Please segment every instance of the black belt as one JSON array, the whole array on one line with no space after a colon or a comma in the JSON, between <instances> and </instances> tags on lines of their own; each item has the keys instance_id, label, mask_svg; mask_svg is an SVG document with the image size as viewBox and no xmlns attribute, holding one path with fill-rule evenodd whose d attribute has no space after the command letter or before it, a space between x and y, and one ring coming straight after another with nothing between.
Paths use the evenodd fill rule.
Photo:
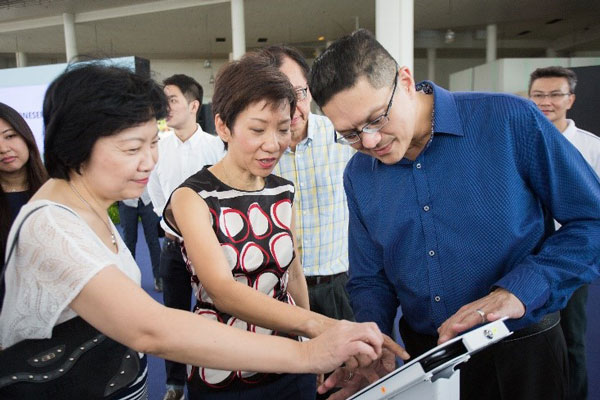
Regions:
<instances>
[{"instance_id":1,"label":"black belt","mask_svg":"<svg viewBox=\"0 0 600 400\"><path fill-rule=\"evenodd\" d=\"M168 233L165 233L165 239L166 239L173 242L177 244L181 244L182 240L178 237Z\"/></svg>"},{"instance_id":2,"label":"black belt","mask_svg":"<svg viewBox=\"0 0 600 400\"><path fill-rule=\"evenodd\" d=\"M308 286L314 286L320 284L329 283L336 279L338 277L347 273L345 272L341 272L341 273L330 275L310 276L306 276L306 281Z\"/></svg>"},{"instance_id":3,"label":"black belt","mask_svg":"<svg viewBox=\"0 0 600 400\"><path fill-rule=\"evenodd\" d=\"M548 330L554 327L560 323L560 313L561 312L557 311L546 315L538 322L530 325L526 327L516 331L511 336L503 341L507 342L531 336L538 334Z\"/></svg>"}]
</instances>

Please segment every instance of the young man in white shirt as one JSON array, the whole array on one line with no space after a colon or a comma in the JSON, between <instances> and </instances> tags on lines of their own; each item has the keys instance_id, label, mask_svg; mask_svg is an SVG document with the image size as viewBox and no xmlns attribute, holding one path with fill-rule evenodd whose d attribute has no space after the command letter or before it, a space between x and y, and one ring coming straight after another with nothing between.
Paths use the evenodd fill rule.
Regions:
<instances>
[{"instance_id":1,"label":"young man in white shirt","mask_svg":"<svg viewBox=\"0 0 600 400\"><path fill-rule=\"evenodd\" d=\"M197 121L202 103L203 91L202 86L191 77L181 74L177 74L163 80L164 90L169 102L169 112L167 118L167 124L174 132L161 139L158 145L159 160L151 175L148 187L155 211L160 217L164 207L171 194L183 181L206 165L215 164L224 154L224 146L219 138L203 131ZM165 238L161 254L160 270L163 281L163 297L165 306L190 311L191 305L191 290L190 277L181 254L179 244L181 238L177 237L161 219L161 225L165 232ZM184 399L184 388L186 376L186 366L166 360L167 390L163 400L175 400Z\"/></svg>"},{"instance_id":2,"label":"young man in white shirt","mask_svg":"<svg viewBox=\"0 0 600 400\"><path fill-rule=\"evenodd\" d=\"M600 175L600 138L589 132L576 127L574 121L566 117L567 112L572 106L575 100L576 74L572 71L563 67L554 66L543 68L538 68L530 75L529 96L543 113L568 140L575 146L597 174ZM587 322L586 309L586 303L588 295L588 285L584 285L574 292L565 309L561 310L561 325L568 349L569 369L569 398L578 399L586 399L588 390L585 351L585 334Z\"/></svg>"}]
</instances>

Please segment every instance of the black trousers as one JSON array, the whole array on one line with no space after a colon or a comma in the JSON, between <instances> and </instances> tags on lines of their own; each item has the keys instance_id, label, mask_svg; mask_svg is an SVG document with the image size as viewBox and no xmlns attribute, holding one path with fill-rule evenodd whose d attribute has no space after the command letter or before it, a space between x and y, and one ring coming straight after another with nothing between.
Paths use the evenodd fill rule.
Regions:
<instances>
[{"instance_id":1,"label":"black trousers","mask_svg":"<svg viewBox=\"0 0 600 400\"><path fill-rule=\"evenodd\" d=\"M512 336L473 355L471 359L460 366L460 400L567 400L568 380L568 364L566 347L560 324L547 330L518 338L518 330ZM434 347L437 342L437 337L415 333L402 317L399 324L400 334L410 355L415 357Z\"/></svg>"},{"instance_id":2,"label":"black trousers","mask_svg":"<svg viewBox=\"0 0 600 400\"><path fill-rule=\"evenodd\" d=\"M191 300L192 292L190 276L182 256L179 244L165 236L160 258L160 271L163 282L163 301L165 306L187 311L191 311ZM187 376L186 365L167 360L165 360L166 376L167 385L185 386Z\"/></svg>"},{"instance_id":3,"label":"black trousers","mask_svg":"<svg viewBox=\"0 0 600 400\"><path fill-rule=\"evenodd\" d=\"M588 385L586 361L585 342L587 323L586 306L588 295L589 285L584 285L575 291L571 297L565 309L561 310L561 326L566 343L568 352L569 368L569 399L578 400L584 400L588 398Z\"/></svg>"},{"instance_id":4,"label":"black trousers","mask_svg":"<svg viewBox=\"0 0 600 400\"><path fill-rule=\"evenodd\" d=\"M342 319L354 321L354 316L346 289L345 289L348 278L346 272L333 276L330 281L316 284L308 284L309 301L311 311L339 320Z\"/></svg>"}]
</instances>

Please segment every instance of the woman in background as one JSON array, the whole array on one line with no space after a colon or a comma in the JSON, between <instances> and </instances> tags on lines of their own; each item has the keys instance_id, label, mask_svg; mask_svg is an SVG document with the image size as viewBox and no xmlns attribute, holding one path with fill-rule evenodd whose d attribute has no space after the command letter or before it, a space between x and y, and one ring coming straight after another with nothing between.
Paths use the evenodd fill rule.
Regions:
<instances>
[{"instance_id":1,"label":"woman in background","mask_svg":"<svg viewBox=\"0 0 600 400\"><path fill-rule=\"evenodd\" d=\"M324 372L332 369L354 355L363 354L372 359L381 353L382 335L374 324L352 324L342 321L317 338L305 343L243 331L196 316L189 312L167 308L156 302L140 288L140 270L107 215L107 209L114 201L141 196L157 158L157 119L166 116L167 101L162 89L153 81L121 68L85 64L72 67L57 78L49 87L44 100L45 148L46 169L51 177L22 208L9 235L9 244L14 239L17 228L21 228L16 249L6 266L6 299L0 315L0 346L5 348L0 354L11 354L19 360L19 352L10 352L10 347L23 340L51 338L55 331L74 321L92 326L115 341L116 351L90 352L91 362L75 362L68 372L80 379L58 379L31 383L26 376L7 390L17 390L17 385L41 387L54 398L79 398L146 399L146 353L184 363L224 369L301 372ZM102 387L101 393L90 392L96 386ZM0 368L10 368L9 362L0 363ZM104 366L116 360L113 370ZM102 373L111 379L101 380Z\"/></svg>"},{"instance_id":2,"label":"woman in background","mask_svg":"<svg viewBox=\"0 0 600 400\"><path fill-rule=\"evenodd\" d=\"M21 208L47 179L47 174L42 162L33 134L27 123L17 111L4 103L0 103L0 266L4 265L6 243L9 231L13 221ZM1 309L4 296L4 284L0 284L0 307Z\"/></svg>"}]
</instances>

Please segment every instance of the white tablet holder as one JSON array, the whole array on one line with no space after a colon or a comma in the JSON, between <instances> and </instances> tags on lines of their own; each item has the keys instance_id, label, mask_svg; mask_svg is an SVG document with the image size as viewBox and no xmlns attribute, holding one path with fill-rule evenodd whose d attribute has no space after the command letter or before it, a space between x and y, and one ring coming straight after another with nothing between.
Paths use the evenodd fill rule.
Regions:
<instances>
[{"instance_id":1,"label":"white tablet holder","mask_svg":"<svg viewBox=\"0 0 600 400\"><path fill-rule=\"evenodd\" d=\"M385 399L402 400L460 400L460 371L455 368L460 364L466 362L470 359L471 355L495 343L512 334L504 323L505 318L481 326L454 338L434 348L411 361L358 392L347 400L381 400Z\"/></svg>"}]
</instances>

